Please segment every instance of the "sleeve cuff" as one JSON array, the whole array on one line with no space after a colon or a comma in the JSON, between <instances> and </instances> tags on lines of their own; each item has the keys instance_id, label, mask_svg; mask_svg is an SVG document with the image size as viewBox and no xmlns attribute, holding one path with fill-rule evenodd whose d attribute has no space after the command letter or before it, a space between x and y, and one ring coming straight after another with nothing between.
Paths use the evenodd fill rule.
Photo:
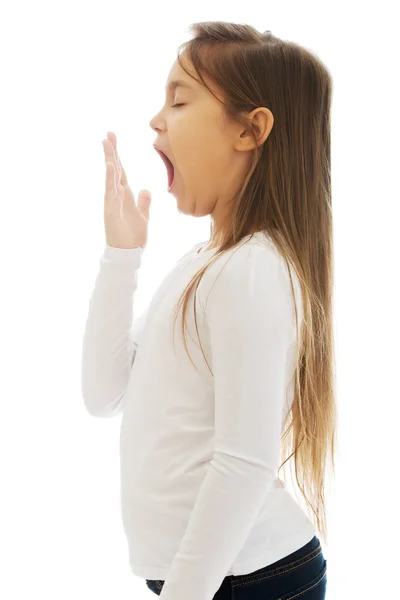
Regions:
<instances>
[{"instance_id":1,"label":"sleeve cuff","mask_svg":"<svg viewBox=\"0 0 400 600\"><path fill-rule=\"evenodd\" d=\"M106 259L114 261L131 261L137 269L141 265L141 261L142 255L144 248L138 247L127 249L118 248L110 246L106 243L105 246L103 256Z\"/></svg>"}]
</instances>

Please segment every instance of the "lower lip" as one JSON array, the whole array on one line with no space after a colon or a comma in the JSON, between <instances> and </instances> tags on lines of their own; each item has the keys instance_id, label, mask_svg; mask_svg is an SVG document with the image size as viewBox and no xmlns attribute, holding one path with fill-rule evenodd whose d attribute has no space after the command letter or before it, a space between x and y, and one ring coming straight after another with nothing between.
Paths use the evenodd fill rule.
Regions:
<instances>
[{"instance_id":1,"label":"lower lip","mask_svg":"<svg viewBox=\"0 0 400 600\"><path fill-rule=\"evenodd\" d=\"M168 188L168 192L170 192L174 186L175 182L175 175L174 173L174 178L171 184Z\"/></svg>"}]
</instances>

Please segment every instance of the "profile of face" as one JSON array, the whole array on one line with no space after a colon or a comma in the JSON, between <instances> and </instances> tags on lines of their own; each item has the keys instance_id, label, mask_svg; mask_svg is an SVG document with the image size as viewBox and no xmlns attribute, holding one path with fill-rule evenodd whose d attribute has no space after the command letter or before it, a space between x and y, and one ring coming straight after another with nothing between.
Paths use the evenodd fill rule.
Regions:
<instances>
[{"instance_id":1,"label":"profile of face","mask_svg":"<svg viewBox=\"0 0 400 600\"><path fill-rule=\"evenodd\" d=\"M214 215L223 210L243 180L251 162L251 150L254 146L241 124L230 122L224 112L224 107L202 83L189 60L182 54L180 58L184 66L195 79L188 75L176 59L168 75L164 107L150 120L150 127L158 134L154 143L172 162L174 169L174 184L170 191L178 200L178 210L183 213L197 216ZM273 114L267 109L262 109L267 128L273 126L268 116ZM205 81L220 99L221 92L206 77Z\"/></svg>"}]
</instances>

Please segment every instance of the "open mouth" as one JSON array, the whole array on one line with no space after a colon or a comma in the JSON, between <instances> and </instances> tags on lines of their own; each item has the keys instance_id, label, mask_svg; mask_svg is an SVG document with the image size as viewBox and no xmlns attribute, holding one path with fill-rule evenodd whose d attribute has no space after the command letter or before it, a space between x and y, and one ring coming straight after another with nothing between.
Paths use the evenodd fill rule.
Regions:
<instances>
[{"instance_id":1,"label":"open mouth","mask_svg":"<svg viewBox=\"0 0 400 600\"><path fill-rule=\"evenodd\" d=\"M168 188L169 190L172 186L174 182L174 178L175 176L174 171L174 167L172 163L169 159L162 151L157 148L155 148L158 153L166 166L168 175Z\"/></svg>"}]
</instances>

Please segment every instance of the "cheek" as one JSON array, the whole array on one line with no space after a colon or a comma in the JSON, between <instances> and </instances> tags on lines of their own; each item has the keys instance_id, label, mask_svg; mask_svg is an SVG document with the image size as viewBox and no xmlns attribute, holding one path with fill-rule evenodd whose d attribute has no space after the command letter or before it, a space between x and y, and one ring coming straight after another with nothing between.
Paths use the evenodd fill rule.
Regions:
<instances>
[{"instance_id":1,"label":"cheek","mask_svg":"<svg viewBox=\"0 0 400 600\"><path fill-rule=\"evenodd\" d=\"M188 115L182 115L169 125L169 133L171 148L175 161L177 173L187 180L196 181L200 184L208 184L204 177L215 179L220 173L225 171L229 163L227 151L228 151L227 136L221 128L221 124L216 119L215 114L212 119L208 116Z\"/></svg>"}]
</instances>

